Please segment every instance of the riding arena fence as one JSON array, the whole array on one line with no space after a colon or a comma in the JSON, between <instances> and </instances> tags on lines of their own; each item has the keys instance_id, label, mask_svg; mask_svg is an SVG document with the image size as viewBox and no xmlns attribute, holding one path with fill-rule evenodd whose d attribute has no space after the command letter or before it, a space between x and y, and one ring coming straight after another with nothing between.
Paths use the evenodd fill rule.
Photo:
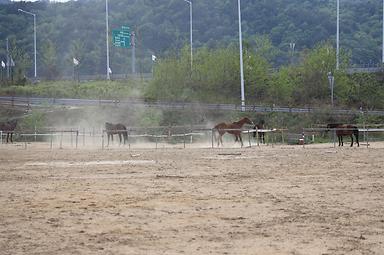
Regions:
<instances>
[{"instance_id":1,"label":"riding arena fence","mask_svg":"<svg viewBox=\"0 0 384 255\"><path fill-rule=\"evenodd\" d=\"M173 127L153 127L147 128L127 127L127 130L119 130L127 132L127 140L126 144L119 142L119 138L115 135L113 142L108 140L106 130L95 128L88 128L52 129L48 128L40 130L17 130L13 131L15 144L26 149L29 147L33 148L36 144L54 149L75 148L84 147L107 149L125 148L129 149L134 148L185 148L189 147L208 148L217 148L217 132L213 129L198 127L194 128L182 126ZM274 128L270 129L232 129L224 131L241 130L243 141L245 147L264 146L273 146L277 144L300 145L304 146L309 144L333 142L333 146L336 147L336 133L337 129L317 128L304 128L300 131L296 130L294 131L284 128ZM359 128L360 140L360 145L370 146L372 142L380 141L384 141L384 128ZM240 143L234 143L234 136L227 133L223 136L224 142L223 148L240 148ZM8 132L0 131L0 146L6 146L6 136ZM265 143L260 139L259 134L265 134ZM350 141L346 139L346 144Z\"/></svg>"}]
</instances>

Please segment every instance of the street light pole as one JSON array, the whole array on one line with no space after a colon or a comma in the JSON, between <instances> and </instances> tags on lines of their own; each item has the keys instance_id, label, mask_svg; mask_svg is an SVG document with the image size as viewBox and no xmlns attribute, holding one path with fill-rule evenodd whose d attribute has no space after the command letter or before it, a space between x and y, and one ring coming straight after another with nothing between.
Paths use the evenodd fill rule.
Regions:
<instances>
[{"instance_id":1,"label":"street light pole","mask_svg":"<svg viewBox=\"0 0 384 255\"><path fill-rule=\"evenodd\" d=\"M291 42L290 44L291 54L291 64L293 64L293 59L295 48L295 43Z\"/></svg>"},{"instance_id":2,"label":"street light pole","mask_svg":"<svg viewBox=\"0 0 384 255\"><path fill-rule=\"evenodd\" d=\"M108 0L106 0L105 4L106 16L106 46L107 60L106 58L107 64L106 70L107 74L107 80L110 80L110 69L109 52L109 30L108 13Z\"/></svg>"},{"instance_id":3,"label":"street light pole","mask_svg":"<svg viewBox=\"0 0 384 255\"><path fill-rule=\"evenodd\" d=\"M37 58L36 41L36 14L26 11L22 10L23 9L18 9L19 12L22 12L33 16L34 24L34 78L37 78Z\"/></svg>"},{"instance_id":4,"label":"street light pole","mask_svg":"<svg viewBox=\"0 0 384 255\"><path fill-rule=\"evenodd\" d=\"M334 95L333 97L334 93L334 77L330 71L328 74L328 79L331 92L331 105L333 109L334 105L334 99L333 101Z\"/></svg>"},{"instance_id":5,"label":"street light pole","mask_svg":"<svg viewBox=\"0 0 384 255\"><path fill-rule=\"evenodd\" d=\"M337 24L336 41L336 70L339 70L339 36L340 30L339 26L340 16L340 4L339 0L337 0Z\"/></svg>"},{"instance_id":6,"label":"street light pole","mask_svg":"<svg viewBox=\"0 0 384 255\"><path fill-rule=\"evenodd\" d=\"M193 27L192 10L192 1L187 0L183 0L188 3L190 7L190 47L191 61L190 59L191 63L191 69L192 71L193 59L193 44L192 46L193 40L193 34L192 36Z\"/></svg>"},{"instance_id":7,"label":"street light pole","mask_svg":"<svg viewBox=\"0 0 384 255\"><path fill-rule=\"evenodd\" d=\"M241 85L241 110L244 111L245 111L245 101L244 84L244 80L243 61L243 54L242 39L241 20L241 5L240 0L238 0L238 14L239 32L239 42L240 60L240 67Z\"/></svg>"}]
</instances>

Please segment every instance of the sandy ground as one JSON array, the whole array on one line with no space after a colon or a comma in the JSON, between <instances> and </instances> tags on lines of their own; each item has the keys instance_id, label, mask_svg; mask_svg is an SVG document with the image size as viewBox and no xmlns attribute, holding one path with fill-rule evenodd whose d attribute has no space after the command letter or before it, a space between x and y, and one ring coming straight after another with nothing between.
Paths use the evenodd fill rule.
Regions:
<instances>
[{"instance_id":1,"label":"sandy ground","mask_svg":"<svg viewBox=\"0 0 384 255\"><path fill-rule=\"evenodd\" d=\"M186 148L144 149L110 148L106 150L96 149L69 148L49 150L49 145L29 145L25 150L22 144L0 145L0 254L205 254L384 254L384 143L375 143L370 146L334 148L332 144L301 146L276 145L247 148Z\"/></svg>"}]
</instances>

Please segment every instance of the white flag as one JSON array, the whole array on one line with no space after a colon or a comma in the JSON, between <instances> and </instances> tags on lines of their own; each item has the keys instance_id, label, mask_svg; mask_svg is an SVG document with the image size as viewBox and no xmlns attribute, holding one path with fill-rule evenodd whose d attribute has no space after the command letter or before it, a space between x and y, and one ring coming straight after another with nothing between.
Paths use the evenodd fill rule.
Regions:
<instances>
[{"instance_id":1,"label":"white flag","mask_svg":"<svg viewBox=\"0 0 384 255\"><path fill-rule=\"evenodd\" d=\"M1 61L1 65L3 69L4 67L5 69L6 65L4 61Z\"/></svg>"},{"instance_id":2,"label":"white flag","mask_svg":"<svg viewBox=\"0 0 384 255\"><path fill-rule=\"evenodd\" d=\"M154 55L152 55L152 61L156 61L157 57Z\"/></svg>"},{"instance_id":3,"label":"white flag","mask_svg":"<svg viewBox=\"0 0 384 255\"><path fill-rule=\"evenodd\" d=\"M79 65L79 61L75 58L73 58L73 63L75 66Z\"/></svg>"},{"instance_id":4,"label":"white flag","mask_svg":"<svg viewBox=\"0 0 384 255\"><path fill-rule=\"evenodd\" d=\"M112 71L110 67L109 66L108 71L111 75L112 73Z\"/></svg>"}]
</instances>

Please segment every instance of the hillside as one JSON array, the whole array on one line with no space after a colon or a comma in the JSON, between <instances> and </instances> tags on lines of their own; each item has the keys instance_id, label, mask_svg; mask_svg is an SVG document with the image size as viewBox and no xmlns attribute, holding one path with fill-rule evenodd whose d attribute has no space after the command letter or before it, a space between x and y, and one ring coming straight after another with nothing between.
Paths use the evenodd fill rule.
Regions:
<instances>
[{"instance_id":1,"label":"hillside","mask_svg":"<svg viewBox=\"0 0 384 255\"><path fill-rule=\"evenodd\" d=\"M105 38L105 0L84 0L63 3L33 2L14 2L0 5L0 21L2 46L0 50L0 59L5 60L5 39L9 38L12 55L18 64L24 66L30 77L32 73L33 47L33 25L32 16L17 12L18 8L35 13L37 17L37 43L39 74L43 76L73 75L72 58L76 57L80 61L79 72L86 74L105 74L106 45ZM289 0L242 1L242 25L245 42L256 36L265 35L269 37L276 52L271 60L273 66L286 65L290 60L290 54L295 54L308 48L312 48L321 41L334 40L336 31L336 1L313 0L309 1ZM127 0L123 1L109 0L109 29L118 28L125 24L136 32L136 68L138 72L151 72L151 54L161 57L176 52L189 42L189 5L181 0ZM351 56L351 64L375 64L381 62L382 19L381 2L371 0L365 1L341 1L340 47ZM193 40L194 48L206 46L212 48L238 43L237 1L229 0L193 0ZM131 69L131 50L111 47L111 68L116 73L129 73ZM294 53L290 47L291 42L295 43Z\"/></svg>"}]
</instances>

